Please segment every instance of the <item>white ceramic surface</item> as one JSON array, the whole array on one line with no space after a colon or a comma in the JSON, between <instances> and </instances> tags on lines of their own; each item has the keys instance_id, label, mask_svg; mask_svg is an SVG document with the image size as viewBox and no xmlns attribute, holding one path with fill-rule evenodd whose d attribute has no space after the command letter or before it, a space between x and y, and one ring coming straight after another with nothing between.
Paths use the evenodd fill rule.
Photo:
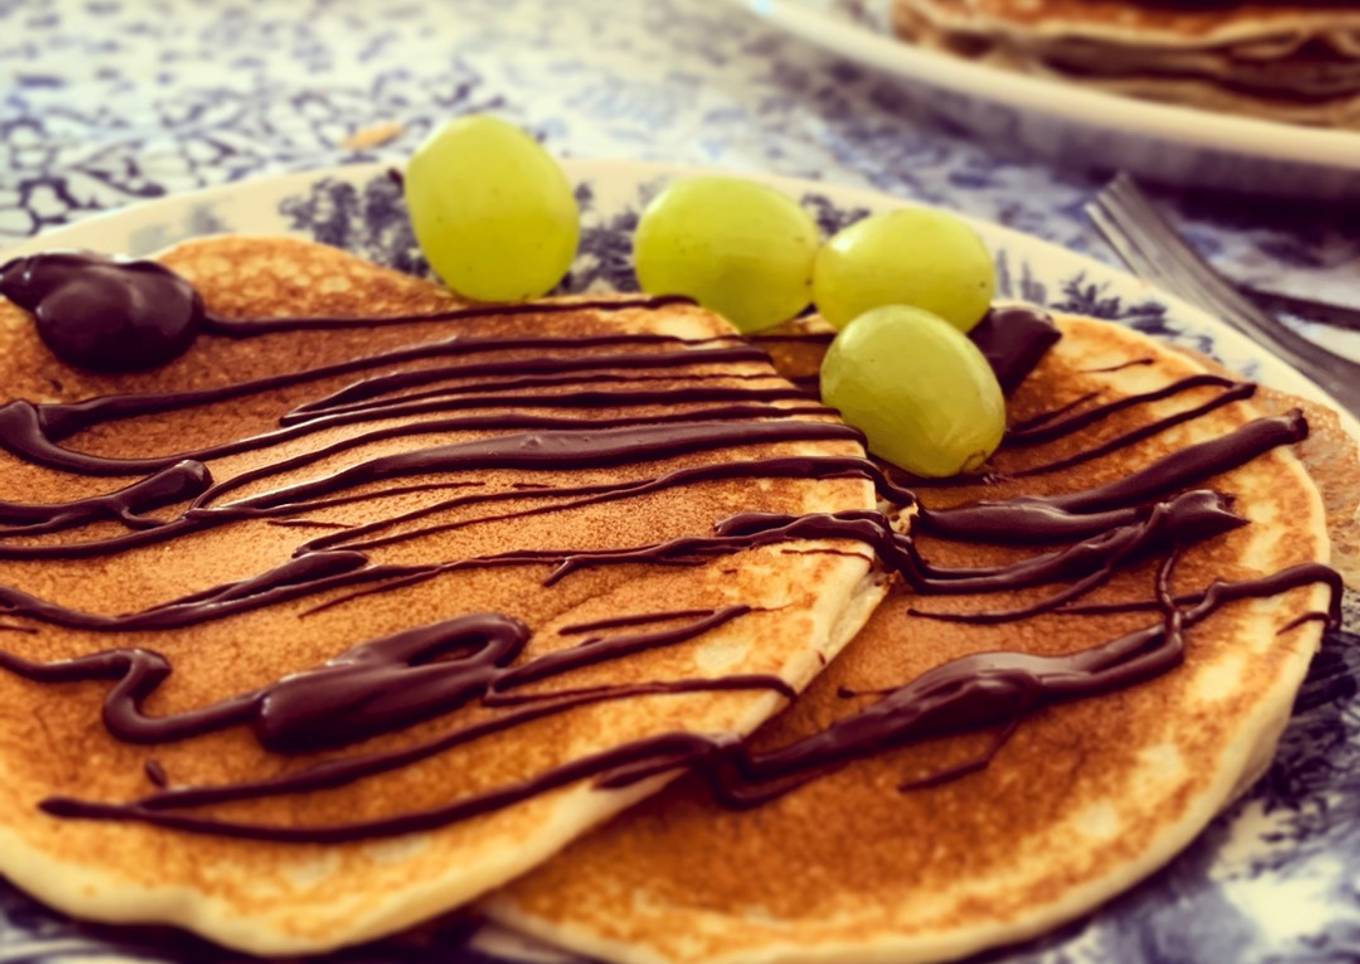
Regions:
<instances>
[{"instance_id":1,"label":"white ceramic surface","mask_svg":"<svg viewBox=\"0 0 1360 964\"><path fill-rule=\"evenodd\" d=\"M1360 132L1307 127L1124 97L1070 82L1020 74L902 43L887 29L885 8L892 0L727 0L804 39L860 63L908 79L924 105L994 141L1014 143L1056 160L1098 168L1121 169L1164 182L1263 193L1317 197L1360 197Z\"/></svg>"}]
</instances>

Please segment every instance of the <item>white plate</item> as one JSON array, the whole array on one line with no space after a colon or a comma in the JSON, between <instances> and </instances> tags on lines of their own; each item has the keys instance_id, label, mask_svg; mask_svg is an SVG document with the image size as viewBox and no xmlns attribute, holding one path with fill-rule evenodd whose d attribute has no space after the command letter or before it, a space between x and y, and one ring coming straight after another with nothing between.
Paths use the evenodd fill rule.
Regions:
<instances>
[{"instance_id":1,"label":"white plate","mask_svg":"<svg viewBox=\"0 0 1360 964\"><path fill-rule=\"evenodd\" d=\"M898 40L884 25L880 9L892 0L727 0L804 39L858 62L907 78L919 89L921 106L993 139L1019 145L1070 165L1127 170L1146 177L1179 184L1268 193L1320 197L1360 196L1360 133L1295 125L1123 97L1070 82L1025 75L925 49Z\"/></svg>"},{"instance_id":2,"label":"white plate","mask_svg":"<svg viewBox=\"0 0 1360 964\"><path fill-rule=\"evenodd\" d=\"M1015 952L1017 961L1146 960L1150 955L1198 964L1227 960L1287 962L1341 959L1360 930L1360 906L1351 889L1360 875L1360 720L1355 681L1360 678L1360 648L1329 640L1304 692L1319 693L1289 726L1270 774L1163 871L1078 924ZM414 271L423 270L399 189L384 166L367 165L270 177L162 199L94 217L25 242L1 256L66 246L144 255L186 238L219 232L291 234L331 243L379 262ZM1323 401L1326 397L1302 376L1201 311L1099 262L995 224L974 222L998 260L1002 294L1119 322L1214 355L1237 371L1287 392ZM237 959L182 934L162 929L121 929L82 925L44 908L0 882L0 959L47 964L96 958L217 963ZM565 164L583 211L582 251L566 284L571 290L632 288L631 239L638 213L652 195L682 169L620 161L570 161ZM479 955L465 958L469 930L456 921L445 927L437 924L345 954L336 960L425 962L525 959L505 935L485 930L471 938ZM803 201L828 233L862 215L904 203L882 194L813 182L770 178L770 182Z\"/></svg>"}]
</instances>

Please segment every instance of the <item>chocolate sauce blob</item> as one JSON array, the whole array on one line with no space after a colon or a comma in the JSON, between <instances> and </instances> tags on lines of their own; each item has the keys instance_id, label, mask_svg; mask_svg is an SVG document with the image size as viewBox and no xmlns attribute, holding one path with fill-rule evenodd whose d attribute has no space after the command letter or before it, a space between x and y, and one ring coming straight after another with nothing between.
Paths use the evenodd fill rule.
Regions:
<instances>
[{"instance_id":1,"label":"chocolate sauce blob","mask_svg":"<svg viewBox=\"0 0 1360 964\"><path fill-rule=\"evenodd\" d=\"M204 322L204 307L200 295L187 280L155 261L117 259L93 253L71 251L46 253L12 259L0 268L0 295L33 314L40 338L57 357L75 367L101 372L129 372L157 367L180 356L193 344Z\"/></svg>"},{"instance_id":2,"label":"chocolate sauce blob","mask_svg":"<svg viewBox=\"0 0 1360 964\"><path fill-rule=\"evenodd\" d=\"M1025 304L1003 304L992 307L968 334L990 364L1005 395L1012 394L1062 336L1049 314L1041 309Z\"/></svg>"}]
</instances>

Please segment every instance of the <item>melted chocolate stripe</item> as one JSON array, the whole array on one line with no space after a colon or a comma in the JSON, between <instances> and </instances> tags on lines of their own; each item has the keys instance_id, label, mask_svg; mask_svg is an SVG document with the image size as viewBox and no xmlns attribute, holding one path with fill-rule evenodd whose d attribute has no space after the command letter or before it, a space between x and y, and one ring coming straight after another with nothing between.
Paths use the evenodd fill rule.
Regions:
<instances>
[{"instance_id":1,"label":"melted chocolate stripe","mask_svg":"<svg viewBox=\"0 0 1360 964\"><path fill-rule=\"evenodd\" d=\"M439 568L388 565L370 566L360 553L317 553L299 560L294 560L243 582L250 584L250 592L235 588L243 584L229 584L134 613L119 615L105 615L75 610L8 586L0 586L0 612L66 628L98 631L168 630L199 624L334 589L434 572Z\"/></svg>"},{"instance_id":2,"label":"melted chocolate stripe","mask_svg":"<svg viewBox=\"0 0 1360 964\"><path fill-rule=\"evenodd\" d=\"M779 677L766 674L732 674L710 679L689 679L591 687L525 694L490 693L481 701L487 707L510 707L544 703L569 698L600 696L617 699L624 689L629 696L755 690L759 689L770 690L790 700L797 698L797 691Z\"/></svg>"},{"instance_id":3,"label":"melted chocolate stripe","mask_svg":"<svg viewBox=\"0 0 1360 964\"><path fill-rule=\"evenodd\" d=\"M393 836L428 830L498 810L538 795L612 771L631 762L648 759L659 753L668 753L682 760L705 750L713 743L709 738L679 732L624 744L574 761L518 783L468 797L444 806L383 819L338 825L293 827L257 825L154 809L144 805L103 804L58 797L45 799L39 806L53 816L80 819L131 820L183 831L274 842L333 843Z\"/></svg>"},{"instance_id":4,"label":"melted chocolate stripe","mask_svg":"<svg viewBox=\"0 0 1360 964\"><path fill-rule=\"evenodd\" d=\"M726 624L752 611L750 606L736 604L698 618L682 627L617 637L591 638L573 647L545 654L524 665L508 670L494 681L487 692L497 694L556 675L642 651L687 641Z\"/></svg>"},{"instance_id":5,"label":"melted chocolate stripe","mask_svg":"<svg viewBox=\"0 0 1360 964\"><path fill-rule=\"evenodd\" d=\"M1003 444L1008 447L1032 446L1057 440L1128 409L1172 397L1197 388L1214 387L1225 389L1237 389L1243 384L1232 379L1206 373L1189 376L1154 391L1128 396L1061 418L1050 418L1039 424L1015 427L1004 437Z\"/></svg>"},{"instance_id":6,"label":"melted chocolate stripe","mask_svg":"<svg viewBox=\"0 0 1360 964\"><path fill-rule=\"evenodd\" d=\"M144 529L160 525L157 520L144 517L144 513L188 500L207 490L213 481L210 471L198 461L182 461L109 494L53 504L24 504L0 501L0 521L9 525L0 529L0 538L15 535L28 536L72 528L99 521L118 521L131 528Z\"/></svg>"},{"instance_id":7,"label":"melted chocolate stripe","mask_svg":"<svg viewBox=\"0 0 1360 964\"><path fill-rule=\"evenodd\" d=\"M715 611L711 609L687 609L666 611L637 613L567 625L558 630L558 635L574 635L594 632L599 630L634 626L657 622L669 621L683 618L704 617L712 615Z\"/></svg>"},{"instance_id":8,"label":"melted chocolate stripe","mask_svg":"<svg viewBox=\"0 0 1360 964\"><path fill-rule=\"evenodd\" d=\"M1132 359L1127 361L1106 366L1081 370L1083 374L1090 374L1113 373L1135 367L1143 367L1155 364L1156 359L1150 356L1145 356Z\"/></svg>"},{"instance_id":9,"label":"melted chocolate stripe","mask_svg":"<svg viewBox=\"0 0 1360 964\"><path fill-rule=\"evenodd\" d=\"M763 332L744 336L747 340L760 343L782 343L828 345L834 340L836 332Z\"/></svg>"},{"instance_id":10,"label":"melted chocolate stripe","mask_svg":"<svg viewBox=\"0 0 1360 964\"><path fill-rule=\"evenodd\" d=\"M57 442L99 424L142 416L173 412L370 369L433 358L462 356L490 352L528 351L533 352L575 351L633 345L661 345L705 344L725 339L688 340L668 335L644 333L619 333L593 336L451 338L417 344L318 367L192 391L101 396L72 403L48 403L35 406L45 436Z\"/></svg>"},{"instance_id":11,"label":"melted chocolate stripe","mask_svg":"<svg viewBox=\"0 0 1360 964\"><path fill-rule=\"evenodd\" d=\"M103 717L110 734L126 742L144 744L173 742L238 725L249 725L263 748L278 753L305 753L348 745L440 716L479 698L491 702L508 690L549 679L589 665L686 642L752 611L747 606L732 606L667 630L592 640L511 666L529 640L530 630L516 620L497 614L473 614L409 630L356 647L318 668L287 676L270 686L202 708L162 717L147 717L141 706L172 673L171 663L161 654L141 649L113 650L55 663L35 663L0 651L0 667L33 682L54 683L106 680L115 682L105 699ZM747 675L732 688L770 688L791 696L788 685L776 677ZM655 692L676 692L723 688L722 681L692 681L657 685ZM542 699L559 699L561 694L548 693ZM606 686L591 693L617 690Z\"/></svg>"},{"instance_id":12,"label":"melted chocolate stripe","mask_svg":"<svg viewBox=\"0 0 1360 964\"><path fill-rule=\"evenodd\" d=\"M54 545L0 545L0 559L82 558L114 553L158 543L235 520L317 509L373 497L378 493L333 498L319 497L287 501L287 489L282 496L259 497L221 505L206 505L232 489L310 464L345 450L393 438L441 432L523 428L559 429L586 426L602 429L692 421L732 420L739 423L748 418L790 418L827 413L821 406L770 407L744 406L722 406L685 412L610 419L570 419L551 416L509 415L467 416L391 427L344 439L331 445L239 474L226 483L203 488L194 494L195 501L180 517L159 523L149 522L138 532L104 539ZM397 486L389 491L394 494L420 490L429 486ZM211 478L200 464L189 462L186 470ZM442 486L470 486L478 482L438 483ZM474 500L515 497L511 494L496 494ZM54 512L81 502L53 506Z\"/></svg>"},{"instance_id":13,"label":"melted chocolate stripe","mask_svg":"<svg viewBox=\"0 0 1360 964\"><path fill-rule=\"evenodd\" d=\"M809 402L808 395L789 384L757 387L723 385L719 386L688 386L619 390L582 390L549 394L535 391L516 393L493 392L474 395L444 395L411 401L398 398L390 402L377 400L372 404L307 420L281 419L289 424L282 431L290 429L311 432L318 428L391 418L470 409L519 408L545 408L588 409L683 405L713 402L745 404L787 401Z\"/></svg>"},{"instance_id":14,"label":"melted chocolate stripe","mask_svg":"<svg viewBox=\"0 0 1360 964\"><path fill-rule=\"evenodd\" d=\"M486 394L566 386L591 386L654 383L739 382L760 381L777 382L780 376L763 372L733 373L726 372L702 373L664 371L658 374L601 372L586 372L578 374L528 376L521 378L503 378L437 388L391 396L382 405L449 398L470 394ZM374 406L373 402L365 401L319 409L311 409L307 412L312 418L370 412ZM308 424L312 419L303 420L286 414L283 419L287 425Z\"/></svg>"},{"instance_id":15,"label":"melted chocolate stripe","mask_svg":"<svg viewBox=\"0 0 1360 964\"><path fill-rule=\"evenodd\" d=\"M397 325L503 317L550 315L589 310L612 312L631 310L650 310L671 305L689 305L695 303L689 297L675 295L549 302L496 303L469 305L433 312L385 316L331 317L326 316L235 320L208 315L205 319L204 329L206 333L237 339L283 332L327 330L341 330L358 327L383 327Z\"/></svg>"},{"instance_id":16,"label":"melted chocolate stripe","mask_svg":"<svg viewBox=\"0 0 1360 964\"><path fill-rule=\"evenodd\" d=\"M1081 395L1071 401L1016 422L1009 426L1007 432L1022 433L1054 420L1093 400L1101 395L1103 391L1097 390Z\"/></svg>"},{"instance_id":17,"label":"melted chocolate stripe","mask_svg":"<svg viewBox=\"0 0 1360 964\"><path fill-rule=\"evenodd\" d=\"M586 372L603 369L648 370L746 362L768 363L768 355L759 349L748 347L706 349L687 349L666 352L549 356L494 362L449 365L401 371L369 377L297 406L284 415L282 425L300 417L359 402L364 402L408 388L416 388L440 382L474 377Z\"/></svg>"},{"instance_id":18,"label":"melted chocolate stripe","mask_svg":"<svg viewBox=\"0 0 1360 964\"><path fill-rule=\"evenodd\" d=\"M1284 415L1257 419L1242 426L1225 436L1199 443L1163 457L1145 468L1106 485L1067 495L1048 497L1045 501L1054 506L1076 512L1102 511L1133 502L1141 502L1202 482L1243 465L1279 446L1293 444L1308 438L1308 424L1301 411L1294 410Z\"/></svg>"},{"instance_id":19,"label":"melted chocolate stripe","mask_svg":"<svg viewBox=\"0 0 1360 964\"><path fill-rule=\"evenodd\" d=\"M1076 513L1032 497L1023 497L1003 502L983 502L946 509L919 508L913 519L912 531L960 541L1008 544L1045 544L1097 537L1112 528L1133 524L1145 517L1149 510L1144 506L1135 506L1090 513Z\"/></svg>"},{"instance_id":20,"label":"melted chocolate stripe","mask_svg":"<svg viewBox=\"0 0 1360 964\"><path fill-rule=\"evenodd\" d=\"M241 501L246 507L265 506L332 494L341 489L413 475L494 469L553 471L612 467L728 448L770 443L842 440L860 443L863 435L849 426L834 422L789 420L752 422L701 422L635 426L612 429L521 433L431 447L374 458L311 481L298 483ZM225 492L280 470L311 463L318 457L313 451L253 472L245 472L206 491L195 500L195 508L203 507ZM343 440L328 449L338 451L350 446Z\"/></svg>"},{"instance_id":21,"label":"melted chocolate stripe","mask_svg":"<svg viewBox=\"0 0 1360 964\"><path fill-rule=\"evenodd\" d=\"M1153 506L1146 518L1134 523L1116 527L1084 541L1010 565L977 569L940 569L928 566L919 567L933 586L955 593L983 593L1014 590L1079 577L1109 576L1121 563L1177 543L1187 544L1219 535L1247 524L1246 520L1232 513L1223 497L1208 490L1194 490ZM938 614L936 618L956 618L951 614Z\"/></svg>"},{"instance_id":22,"label":"melted chocolate stripe","mask_svg":"<svg viewBox=\"0 0 1360 964\"><path fill-rule=\"evenodd\" d=\"M1252 421L1224 436L1196 444L1166 456L1136 472L1102 486L1063 495L1019 498L1008 502L983 502L946 509L919 509L914 524L929 534L975 541L1057 541L1065 536L1077 538L1098 534L1111 525L1125 525L1150 500L1175 491L1200 484L1217 475L1247 463L1278 446L1292 444L1307 437L1309 427L1300 410L1288 414Z\"/></svg>"},{"instance_id":23,"label":"melted chocolate stripe","mask_svg":"<svg viewBox=\"0 0 1360 964\"><path fill-rule=\"evenodd\" d=\"M1032 466L1009 473L1009 478L1024 478L1068 469L1138 443L1176 426L1186 423L1234 402L1250 398L1255 394L1256 386L1250 383L1241 383L1200 405L1154 421L1114 437L1100 444L1053 461Z\"/></svg>"},{"instance_id":24,"label":"melted chocolate stripe","mask_svg":"<svg viewBox=\"0 0 1360 964\"><path fill-rule=\"evenodd\" d=\"M880 497L899 505L907 505L912 493L891 483L876 466L864 459L849 457L794 456L712 464L677 470L660 477L629 482L515 493L517 498L579 496L569 501L416 528L378 539L355 539L384 529L475 501L490 501L491 496L450 500L312 541L304 549L342 547L361 552L413 539L485 523L571 510L651 493L689 484L730 479L791 478L810 481L840 478L857 478L874 483Z\"/></svg>"},{"instance_id":25,"label":"melted chocolate stripe","mask_svg":"<svg viewBox=\"0 0 1360 964\"><path fill-rule=\"evenodd\" d=\"M1076 582L1058 594L1025 609L995 613L946 614L911 610L913 614L944 620L985 623L1013 621L1056 608L1104 583L1120 568L1168 545L1183 545L1214 537L1247 523L1229 511L1222 496L1203 490L1185 493L1173 500L1155 505L1141 521L1113 528L1078 544L1003 566L971 568L941 568L924 561L911 538L895 532L886 516L870 513L849 513L798 517L752 513L737 515L717 525L724 539L745 538L744 548L797 538L858 540L868 546L881 564L900 575L920 594L976 594L1013 591L1076 578ZM722 547L717 540L700 546L687 539L676 551L711 552ZM640 550L624 550L620 555L636 555Z\"/></svg>"}]
</instances>

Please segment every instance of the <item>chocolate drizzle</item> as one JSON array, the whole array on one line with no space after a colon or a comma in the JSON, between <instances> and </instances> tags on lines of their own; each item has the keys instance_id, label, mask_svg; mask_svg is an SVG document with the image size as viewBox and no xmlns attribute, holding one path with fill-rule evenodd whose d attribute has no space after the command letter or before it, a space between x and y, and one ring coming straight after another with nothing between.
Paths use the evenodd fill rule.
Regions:
<instances>
[{"instance_id":1,"label":"chocolate drizzle","mask_svg":"<svg viewBox=\"0 0 1360 964\"><path fill-rule=\"evenodd\" d=\"M1006 502L982 502L950 509L921 509L916 518L916 524L931 535L975 541L1047 542L1062 538L1085 538L1114 526L1129 524L1149 500L1191 486L1243 465L1277 447L1302 441L1308 435L1308 425L1301 411L1295 410L1283 415L1258 419L1224 436L1196 444L1162 458L1140 470L1106 485L1057 496L1020 498Z\"/></svg>"},{"instance_id":2,"label":"chocolate drizzle","mask_svg":"<svg viewBox=\"0 0 1360 964\"><path fill-rule=\"evenodd\" d=\"M1011 395L1060 338L1061 334L1048 313L1028 305L995 305L969 333L970 339L977 345L992 367L1004 394Z\"/></svg>"},{"instance_id":3,"label":"chocolate drizzle","mask_svg":"<svg viewBox=\"0 0 1360 964\"><path fill-rule=\"evenodd\" d=\"M472 726L420 747L323 764L295 776L228 786L166 790L127 804L108 804L53 797L40 804L50 814L71 818L136 821L185 831L282 842L342 842L431 829L498 809L582 779L595 778L603 789L616 789L683 767L703 772L723 804L743 808L766 803L855 760L915 742L1002 725L1002 736L984 756L925 779L903 782L901 790L923 788L984 768L1021 718L1057 702L1091 697L1146 681L1177 666L1184 659L1184 631L1233 600L1265 597L1319 582L1333 586L1335 610L1339 583L1334 569L1314 564L1298 566L1260 579L1216 583L1191 610L1178 609L1168 592L1173 553L1158 572L1157 589L1163 621L1068 656L1047 657L1015 652L985 653L948 662L893 690L856 714L837 720L819 733L774 750L751 752L739 740L679 732L633 741L550 769L530 779L466 797L444 806L379 820L314 827L263 825L196 815L183 811L218 803L339 786L406 764L492 731ZM544 706L529 705L515 723L525 722ZM567 698L563 701L591 699L590 694Z\"/></svg>"},{"instance_id":4,"label":"chocolate drizzle","mask_svg":"<svg viewBox=\"0 0 1360 964\"><path fill-rule=\"evenodd\" d=\"M208 490L214 480L206 467L200 462L186 460L174 464L112 493L59 504L28 504L0 501L0 538L17 534L34 535L74 527L101 520L118 521L133 529L153 528L161 523L143 514L191 499Z\"/></svg>"},{"instance_id":5,"label":"chocolate drizzle","mask_svg":"<svg viewBox=\"0 0 1360 964\"><path fill-rule=\"evenodd\" d=\"M84 613L0 586L0 605L10 617L92 631L169 630L338 589L315 608L344 605L463 568L541 567L545 586L602 565L693 565L765 546L860 556L838 544L860 546L919 595L977 595L1063 584L1037 603L1007 610L915 614L935 619L1007 624L1044 612L1083 612L1079 600L1124 567L1160 557L1153 601L1086 606L1084 611L1156 611L1158 623L1065 657L987 652L941 665L804 740L758 753L736 738L676 732L629 742L447 805L367 822L322 826L257 825L194 811L214 805L348 785L532 721L607 701L703 691L765 691L794 698L783 678L758 674L537 690L584 667L685 643L757 611L746 605L626 613L563 626L558 635L584 637L564 648L526 657L531 630L503 613L467 614L364 643L317 667L207 706L161 717L146 713L143 705L174 671L167 657L148 648L113 649L45 664L0 651L0 668L36 683L106 682L103 721L111 736L136 745L182 741L229 727L248 727L263 750L279 754L331 753L477 704L490 715L398 749L344 753L287 774L219 786L173 786L154 760L145 765L156 792L124 804L51 797L40 806L59 817L138 821L181 830L284 842L339 842L435 828L586 779L610 789L683 768L701 771L729 806L754 806L870 753L965 731L1001 727L991 750L964 765L903 784L903 790L932 785L984 767L1022 717L1054 703L1097 695L1163 674L1183 659L1185 632L1228 603L1322 582L1334 592L1328 623L1338 619L1340 579L1325 566L1307 565L1178 597L1169 588L1175 560L1187 547L1246 524L1210 485L1215 477L1308 434L1301 413L1260 419L1218 438L1187 447L1107 485L1061 494L929 509L866 457L782 455L724 461L722 452L753 445L861 439L801 390L767 374L729 369L766 358L760 348L726 337L686 340L664 335L618 333L574 338L447 338L312 369L188 392L110 396L65 404L9 403L0 407L0 447L28 462L89 476L137 478L111 493L60 504L0 502L0 559L96 558L246 519L333 529L302 542L291 560L257 575L115 617ZM791 516L740 512L704 534L609 549L532 548L421 565L373 564L368 553L396 543L469 526L597 505L710 480L867 480L891 510ZM0 291L50 322L137 300L117 284L169 287L181 316L185 299L198 304L195 327L212 336L230 337L580 310L651 310L676 298L465 308L400 317L226 320L203 315L195 292L166 270L62 254L8 265ZM83 453L62 444L85 429L128 418L177 412L354 373L360 380L298 405L260 434L181 452L128 459ZM1040 445L1087 430L1111 415L1195 389L1219 389L1211 399L1015 476L1057 471L1105 455L1250 395L1254 386L1201 374L1147 393L1087 407L1092 395L1013 427L1005 443L1012 448ZM1044 312L1019 307L994 309L973 334L1009 393L1059 337ZM435 417L380 427L216 481L205 463L345 425L426 415ZM1006 566L959 568L934 565L917 546L918 535L1045 548ZM300 518L323 508L441 489L456 490L430 504L355 526ZM412 445L310 479L232 499L237 490L371 443L409 437ZM490 468L522 472L615 469L620 478L581 485L519 484L496 490L461 477ZM110 521L125 532L81 542L12 541ZM701 454L712 461L628 478L629 466ZM598 407L667 405L665 413L595 418ZM422 444L414 439L456 432L497 432L469 442ZM454 521L421 521L451 509L483 505L492 513ZM755 339L824 342L829 336L810 334ZM907 532L893 514L915 508ZM582 410L581 418L525 410Z\"/></svg>"},{"instance_id":6,"label":"chocolate drizzle","mask_svg":"<svg viewBox=\"0 0 1360 964\"><path fill-rule=\"evenodd\" d=\"M709 612L681 627L647 633L592 639L512 667L531 635L522 623L499 614L473 614L409 630L356 647L316 669L288 676L265 688L198 709L164 717L149 717L142 709L143 702L172 674L171 664L163 655L144 649L113 650L43 665L0 652L0 667L34 682L53 683L105 680L114 682L104 703L103 720L110 733L124 742L146 744L175 742L238 725L249 725L261 746L275 753L305 753L345 746L437 717L479 698L492 705L503 692L603 661L684 642L750 612L749 607L737 606ZM768 688L792 697L792 690L778 677L744 677L740 688Z\"/></svg>"},{"instance_id":7,"label":"chocolate drizzle","mask_svg":"<svg viewBox=\"0 0 1360 964\"><path fill-rule=\"evenodd\" d=\"M40 337L55 355L71 365L97 371L135 371L155 367L176 358L189 348L205 323L204 307L198 292L183 278L154 261L116 259L92 253L71 251L46 253L13 259L0 267L0 295L33 314Z\"/></svg>"}]
</instances>

